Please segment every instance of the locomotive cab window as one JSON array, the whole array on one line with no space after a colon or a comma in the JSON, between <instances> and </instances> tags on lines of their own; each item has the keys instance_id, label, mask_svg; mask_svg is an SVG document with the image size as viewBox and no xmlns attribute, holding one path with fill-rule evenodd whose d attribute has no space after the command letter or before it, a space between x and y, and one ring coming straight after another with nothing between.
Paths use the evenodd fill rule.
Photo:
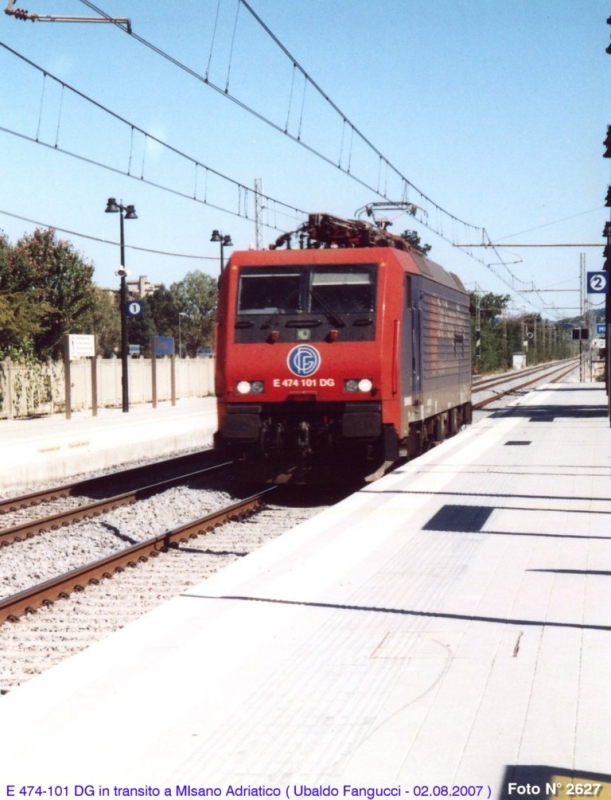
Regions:
<instances>
[{"instance_id":1,"label":"locomotive cab window","mask_svg":"<svg viewBox=\"0 0 611 800\"><path fill-rule=\"evenodd\" d=\"M370 269L357 267L347 267L339 269L328 270L314 269L311 274L310 311L314 313L323 312L331 308L338 312L372 312L374 308L374 284L373 275Z\"/></svg>"},{"instance_id":2,"label":"locomotive cab window","mask_svg":"<svg viewBox=\"0 0 611 800\"><path fill-rule=\"evenodd\" d=\"M238 302L238 313L246 314L295 313L300 310L301 280L301 275L297 272L287 274L285 271L279 272L262 272L258 270L252 273L244 271L240 278Z\"/></svg>"}]
</instances>

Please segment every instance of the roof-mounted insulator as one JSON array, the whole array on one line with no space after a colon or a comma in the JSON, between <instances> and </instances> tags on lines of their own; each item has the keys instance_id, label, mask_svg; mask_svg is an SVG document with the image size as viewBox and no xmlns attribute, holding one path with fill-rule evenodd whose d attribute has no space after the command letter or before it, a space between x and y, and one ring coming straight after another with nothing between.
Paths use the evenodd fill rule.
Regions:
<instances>
[{"instance_id":1,"label":"roof-mounted insulator","mask_svg":"<svg viewBox=\"0 0 611 800\"><path fill-rule=\"evenodd\" d=\"M131 34L131 20L127 18L89 17L79 17L48 15L42 15L31 13L27 10L14 8L15 0L8 0L8 4L5 13L18 19L45 22L72 22L95 23L112 23L124 26L127 32Z\"/></svg>"},{"instance_id":2,"label":"roof-mounted insulator","mask_svg":"<svg viewBox=\"0 0 611 800\"><path fill-rule=\"evenodd\" d=\"M23 20L31 18L31 16L27 10L17 9L13 9L11 3L9 3L9 7L5 11L5 13L13 16L18 19L22 19Z\"/></svg>"}]
</instances>

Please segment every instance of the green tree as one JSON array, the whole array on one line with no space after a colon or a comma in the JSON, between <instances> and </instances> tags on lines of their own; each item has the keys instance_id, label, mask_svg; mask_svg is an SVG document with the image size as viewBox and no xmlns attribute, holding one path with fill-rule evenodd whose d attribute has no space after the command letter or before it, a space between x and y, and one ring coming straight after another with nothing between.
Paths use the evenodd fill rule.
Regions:
<instances>
[{"instance_id":1,"label":"green tree","mask_svg":"<svg viewBox=\"0 0 611 800\"><path fill-rule=\"evenodd\" d=\"M91 314L91 326L88 332L93 333L96 337L96 348L97 354L105 358L120 354L121 336L121 327L119 297L117 293L94 286L93 301L93 306Z\"/></svg>"},{"instance_id":2,"label":"green tree","mask_svg":"<svg viewBox=\"0 0 611 800\"><path fill-rule=\"evenodd\" d=\"M401 238L408 242L413 248L425 255L427 255L432 248L432 246L428 244L422 244L420 237L417 231L410 230L406 230L400 234Z\"/></svg>"},{"instance_id":3,"label":"green tree","mask_svg":"<svg viewBox=\"0 0 611 800\"><path fill-rule=\"evenodd\" d=\"M92 279L94 268L92 264L87 264L68 241L56 240L54 229L43 230L37 229L33 234L24 236L6 254L0 289L11 295L24 295L30 303L37 303L44 311L40 319L40 330L31 335L35 354L41 360L59 357L62 351L62 338L67 333L86 333L91 329L94 300L94 290Z\"/></svg>"},{"instance_id":4,"label":"green tree","mask_svg":"<svg viewBox=\"0 0 611 800\"><path fill-rule=\"evenodd\" d=\"M487 373L506 369L509 365L510 355L507 322L504 316L510 296L491 293L481 294L473 291L470 295L473 350L472 357L473 369L474 373Z\"/></svg>"},{"instance_id":5,"label":"green tree","mask_svg":"<svg viewBox=\"0 0 611 800\"><path fill-rule=\"evenodd\" d=\"M510 295L500 295L492 293L484 293L470 292L471 312L471 316L475 317L478 311L482 319L493 320L504 313L510 300Z\"/></svg>"},{"instance_id":6,"label":"green tree","mask_svg":"<svg viewBox=\"0 0 611 800\"><path fill-rule=\"evenodd\" d=\"M10 279L10 265L13 255L13 249L4 234L0 231L0 360L8 357L20 361L34 358L34 337L42 333L44 316L53 310L49 305L41 301L39 294L35 289L28 291L14 291Z\"/></svg>"},{"instance_id":7,"label":"green tree","mask_svg":"<svg viewBox=\"0 0 611 800\"><path fill-rule=\"evenodd\" d=\"M212 345L214 337L214 327L216 320L218 297L217 281L212 277L199 271L193 271L188 273L182 281L172 284L169 290L175 301L177 311L174 332L178 332L178 314L183 313L181 326L182 341L188 355L194 356L198 347Z\"/></svg>"},{"instance_id":8,"label":"green tree","mask_svg":"<svg viewBox=\"0 0 611 800\"><path fill-rule=\"evenodd\" d=\"M154 324L156 335L163 336L174 336L178 326L178 309L176 303L176 299L171 291L162 284L155 292L146 299L146 304L150 311Z\"/></svg>"},{"instance_id":9,"label":"green tree","mask_svg":"<svg viewBox=\"0 0 611 800\"><path fill-rule=\"evenodd\" d=\"M0 292L0 361L8 357L20 361L34 356L34 337L40 334L42 330L42 318L51 309L25 293L10 293Z\"/></svg>"}]
</instances>

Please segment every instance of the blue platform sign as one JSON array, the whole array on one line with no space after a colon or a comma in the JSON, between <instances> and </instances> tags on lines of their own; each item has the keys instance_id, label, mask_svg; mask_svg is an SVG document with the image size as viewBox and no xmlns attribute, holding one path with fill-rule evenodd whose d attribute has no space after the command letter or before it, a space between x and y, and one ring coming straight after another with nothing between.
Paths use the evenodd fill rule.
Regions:
<instances>
[{"instance_id":1,"label":"blue platform sign","mask_svg":"<svg viewBox=\"0 0 611 800\"><path fill-rule=\"evenodd\" d=\"M599 337L605 337L606 335L606 323L596 323L596 336Z\"/></svg>"},{"instance_id":2,"label":"blue platform sign","mask_svg":"<svg viewBox=\"0 0 611 800\"><path fill-rule=\"evenodd\" d=\"M604 271L600 271L596 272L587 272L587 293L598 293L605 294L608 290L608 273Z\"/></svg>"},{"instance_id":3,"label":"blue platform sign","mask_svg":"<svg viewBox=\"0 0 611 800\"><path fill-rule=\"evenodd\" d=\"M174 355L174 337L168 336L156 336L154 339L154 346L155 356L170 356Z\"/></svg>"},{"instance_id":4,"label":"blue platform sign","mask_svg":"<svg viewBox=\"0 0 611 800\"><path fill-rule=\"evenodd\" d=\"M130 300L126 302L126 312L127 316L134 317L143 317L144 301L142 300Z\"/></svg>"}]
</instances>

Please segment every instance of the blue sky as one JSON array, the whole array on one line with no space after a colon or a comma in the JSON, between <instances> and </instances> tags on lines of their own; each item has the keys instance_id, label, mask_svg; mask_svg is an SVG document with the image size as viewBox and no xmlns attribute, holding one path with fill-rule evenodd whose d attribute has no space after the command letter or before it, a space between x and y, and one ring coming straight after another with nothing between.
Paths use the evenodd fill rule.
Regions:
<instances>
[{"instance_id":1,"label":"blue sky","mask_svg":"<svg viewBox=\"0 0 611 800\"><path fill-rule=\"evenodd\" d=\"M394 220L394 232L414 227L433 248L430 256L460 276L468 287L512 295L515 309L539 310L550 319L572 314L578 304L580 253L584 253L588 271L602 268L602 229L610 211L604 207L611 161L602 158L606 126L611 123L608 98L611 56L605 53L611 33L606 21L611 7L600 0L514 0L504 3L485 0L251 0L249 4L344 115L406 179L443 210L473 226L473 234L424 202L433 231L405 215ZM248 187L262 178L264 194L304 211L325 211L345 217L381 197L336 167L338 163L361 180L401 195L402 182L388 182L378 158L363 148L338 115L308 86L289 60L237 0L201 0L189 3L172 0L104 0L101 7L107 14L130 18L134 31L219 87L272 120L277 130L111 25L27 22L0 15L0 42L99 104L181 152ZM4 48L0 48L0 125L43 144L0 130L0 227L13 241L36 226L5 212L116 243L119 219L103 212L108 196L135 204L140 219L125 224L126 244L199 259L127 250L126 265L130 272L168 285L193 268L217 275L219 246L209 241L213 228L231 234L235 246L244 250L255 243L252 191L246 193L152 141L52 80ZM115 285L118 247L59 232L95 265L98 285ZM478 244L484 227L510 269L480 263L435 233L440 229L453 242ZM91 16L95 13L79 0L27 0L22 6L34 13ZM298 224L268 208L266 220L284 230ZM601 247L514 248L513 244L597 244ZM66 149L114 168L114 172L60 152ZM324 161L283 133L283 129L326 156ZM487 263L499 260L492 250L471 249ZM546 293L519 293L532 282ZM272 241L281 231L265 230L265 243ZM420 205L420 195L410 188L409 199ZM173 194L150 184L168 185ZM559 310L544 309L552 301Z\"/></svg>"}]
</instances>

